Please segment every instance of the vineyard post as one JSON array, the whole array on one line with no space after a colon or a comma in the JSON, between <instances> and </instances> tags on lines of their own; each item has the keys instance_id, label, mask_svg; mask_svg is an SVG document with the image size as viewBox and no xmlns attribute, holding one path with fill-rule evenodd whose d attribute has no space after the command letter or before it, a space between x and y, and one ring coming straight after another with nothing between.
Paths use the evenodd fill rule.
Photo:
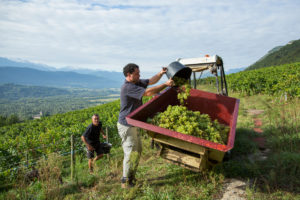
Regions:
<instances>
[{"instance_id":1,"label":"vineyard post","mask_svg":"<svg viewBox=\"0 0 300 200\"><path fill-rule=\"evenodd\" d=\"M108 144L108 127L106 127L106 141ZM108 161L110 159L109 152L107 155Z\"/></svg>"},{"instance_id":2,"label":"vineyard post","mask_svg":"<svg viewBox=\"0 0 300 200\"><path fill-rule=\"evenodd\" d=\"M26 148L27 146L26 155L26 163L27 167L29 166L28 159L29 154L28 156L29 153L28 140L28 135L26 135Z\"/></svg>"},{"instance_id":3,"label":"vineyard post","mask_svg":"<svg viewBox=\"0 0 300 200\"><path fill-rule=\"evenodd\" d=\"M29 167L28 156L28 148L27 146L26 157L26 166Z\"/></svg>"},{"instance_id":4,"label":"vineyard post","mask_svg":"<svg viewBox=\"0 0 300 200\"><path fill-rule=\"evenodd\" d=\"M75 160L74 147L74 136L72 133L71 138L71 180L75 179L74 178L75 168L75 162L74 164Z\"/></svg>"},{"instance_id":5,"label":"vineyard post","mask_svg":"<svg viewBox=\"0 0 300 200\"><path fill-rule=\"evenodd\" d=\"M287 93L286 92L284 93L285 101L287 101Z\"/></svg>"}]
</instances>

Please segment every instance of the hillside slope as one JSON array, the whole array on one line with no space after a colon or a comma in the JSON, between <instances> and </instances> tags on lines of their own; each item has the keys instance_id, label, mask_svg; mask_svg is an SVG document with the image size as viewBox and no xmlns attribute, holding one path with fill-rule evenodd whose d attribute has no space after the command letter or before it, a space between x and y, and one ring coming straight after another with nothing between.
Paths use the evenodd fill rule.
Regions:
<instances>
[{"instance_id":1,"label":"hillside slope","mask_svg":"<svg viewBox=\"0 0 300 200\"><path fill-rule=\"evenodd\" d=\"M0 127L0 159L0 181L3 186L8 183L12 183L0 192L0 199L119 199L214 199L224 199L224 190L232 179L249 182L249 186L238 187L246 192L240 196L240 199L299 199L299 184L300 167L299 144L299 134L295 130L300 118L296 115L296 108L300 106L298 101L281 104L275 101L270 101L266 95L267 101L258 100L258 96L240 98L240 107L234 147L231 152L230 156L212 170L197 173L169 163L156 156L159 151L150 148L151 137L144 133L140 134L143 142L143 150L139 167L137 173L137 184L133 188L122 190L120 186L120 180L122 176L122 169L123 153L116 125L120 106L120 101L76 111L44 118L4 127ZM110 155L96 162L94 174L88 174L88 160L86 159L84 146L80 138L87 125L91 123L90 117L95 113L99 113L105 131L108 126L109 140L113 145ZM26 163L26 158L26 154L30 164L37 161L36 156L40 157L38 169L42 171L49 170L51 176L47 173L42 173L39 179L30 183L24 183L23 178L16 180L14 171L9 169L20 163ZM253 109L253 107L263 111L259 117L264 120L262 128L265 132L260 134L253 132L253 116L248 111ZM76 154L74 180L71 180L70 153L70 136L74 134ZM258 136L267 138L268 149L261 151L254 141ZM261 152L266 152L265 157L261 159ZM58 176L62 176L62 182L59 182ZM57 152L54 156L51 152Z\"/></svg>"},{"instance_id":2,"label":"hillside slope","mask_svg":"<svg viewBox=\"0 0 300 200\"><path fill-rule=\"evenodd\" d=\"M284 46L282 46L276 47L271 50L264 56L256 62L244 70L251 70L265 67L274 66L291 63L300 62L300 40L296 40L290 42Z\"/></svg>"}]
</instances>

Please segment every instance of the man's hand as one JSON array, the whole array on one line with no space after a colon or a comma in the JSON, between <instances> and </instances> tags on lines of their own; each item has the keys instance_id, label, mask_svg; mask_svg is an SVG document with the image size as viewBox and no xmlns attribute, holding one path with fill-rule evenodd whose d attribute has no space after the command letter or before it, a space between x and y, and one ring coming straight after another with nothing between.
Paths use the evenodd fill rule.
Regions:
<instances>
[{"instance_id":1,"label":"man's hand","mask_svg":"<svg viewBox=\"0 0 300 200\"><path fill-rule=\"evenodd\" d=\"M167 72L167 68L165 67L163 67L159 74L161 75L161 76Z\"/></svg>"},{"instance_id":2,"label":"man's hand","mask_svg":"<svg viewBox=\"0 0 300 200\"><path fill-rule=\"evenodd\" d=\"M105 140L107 138L106 135L102 135Z\"/></svg>"},{"instance_id":3,"label":"man's hand","mask_svg":"<svg viewBox=\"0 0 300 200\"><path fill-rule=\"evenodd\" d=\"M96 150L90 145L87 145L87 149L90 151Z\"/></svg>"},{"instance_id":4,"label":"man's hand","mask_svg":"<svg viewBox=\"0 0 300 200\"><path fill-rule=\"evenodd\" d=\"M174 86L174 82L171 78L166 82L165 83L166 85L170 87Z\"/></svg>"},{"instance_id":5,"label":"man's hand","mask_svg":"<svg viewBox=\"0 0 300 200\"><path fill-rule=\"evenodd\" d=\"M81 138L84 143L89 151L91 151L95 150L91 145L87 143L85 137L83 136L81 136Z\"/></svg>"}]
</instances>

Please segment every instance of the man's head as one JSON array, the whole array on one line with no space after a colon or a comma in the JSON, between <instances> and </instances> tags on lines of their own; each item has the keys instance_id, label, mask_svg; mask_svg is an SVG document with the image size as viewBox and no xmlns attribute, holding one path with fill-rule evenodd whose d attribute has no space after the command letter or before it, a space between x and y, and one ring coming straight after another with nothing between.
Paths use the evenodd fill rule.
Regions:
<instances>
[{"instance_id":1,"label":"man's head","mask_svg":"<svg viewBox=\"0 0 300 200\"><path fill-rule=\"evenodd\" d=\"M127 81L132 82L134 83L139 81L140 75L139 66L133 63L130 63L126 65L123 69L123 73L126 78Z\"/></svg>"},{"instance_id":2,"label":"man's head","mask_svg":"<svg viewBox=\"0 0 300 200\"><path fill-rule=\"evenodd\" d=\"M98 126L99 122L99 115L98 114L94 114L92 117L92 121L93 125Z\"/></svg>"}]
</instances>

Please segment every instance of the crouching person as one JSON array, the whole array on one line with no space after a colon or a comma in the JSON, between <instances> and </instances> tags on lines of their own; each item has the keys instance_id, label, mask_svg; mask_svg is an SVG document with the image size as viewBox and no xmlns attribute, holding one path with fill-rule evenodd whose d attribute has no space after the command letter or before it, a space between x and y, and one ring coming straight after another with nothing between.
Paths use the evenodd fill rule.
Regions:
<instances>
[{"instance_id":1,"label":"crouching person","mask_svg":"<svg viewBox=\"0 0 300 200\"><path fill-rule=\"evenodd\" d=\"M106 137L102 129L102 124L99 120L99 116L98 114L94 114L92 117L92 122L86 129L86 130L81 137L82 140L86 146L87 154L88 160L89 158L88 164L90 173L93 173L93 163L97 160L103 157L103 150L102 145L100 142L100 131L102 134L103 138L107 138ZM96 158L94 155L95 151L96 153Z\"/></svg>"}]
</instances>

